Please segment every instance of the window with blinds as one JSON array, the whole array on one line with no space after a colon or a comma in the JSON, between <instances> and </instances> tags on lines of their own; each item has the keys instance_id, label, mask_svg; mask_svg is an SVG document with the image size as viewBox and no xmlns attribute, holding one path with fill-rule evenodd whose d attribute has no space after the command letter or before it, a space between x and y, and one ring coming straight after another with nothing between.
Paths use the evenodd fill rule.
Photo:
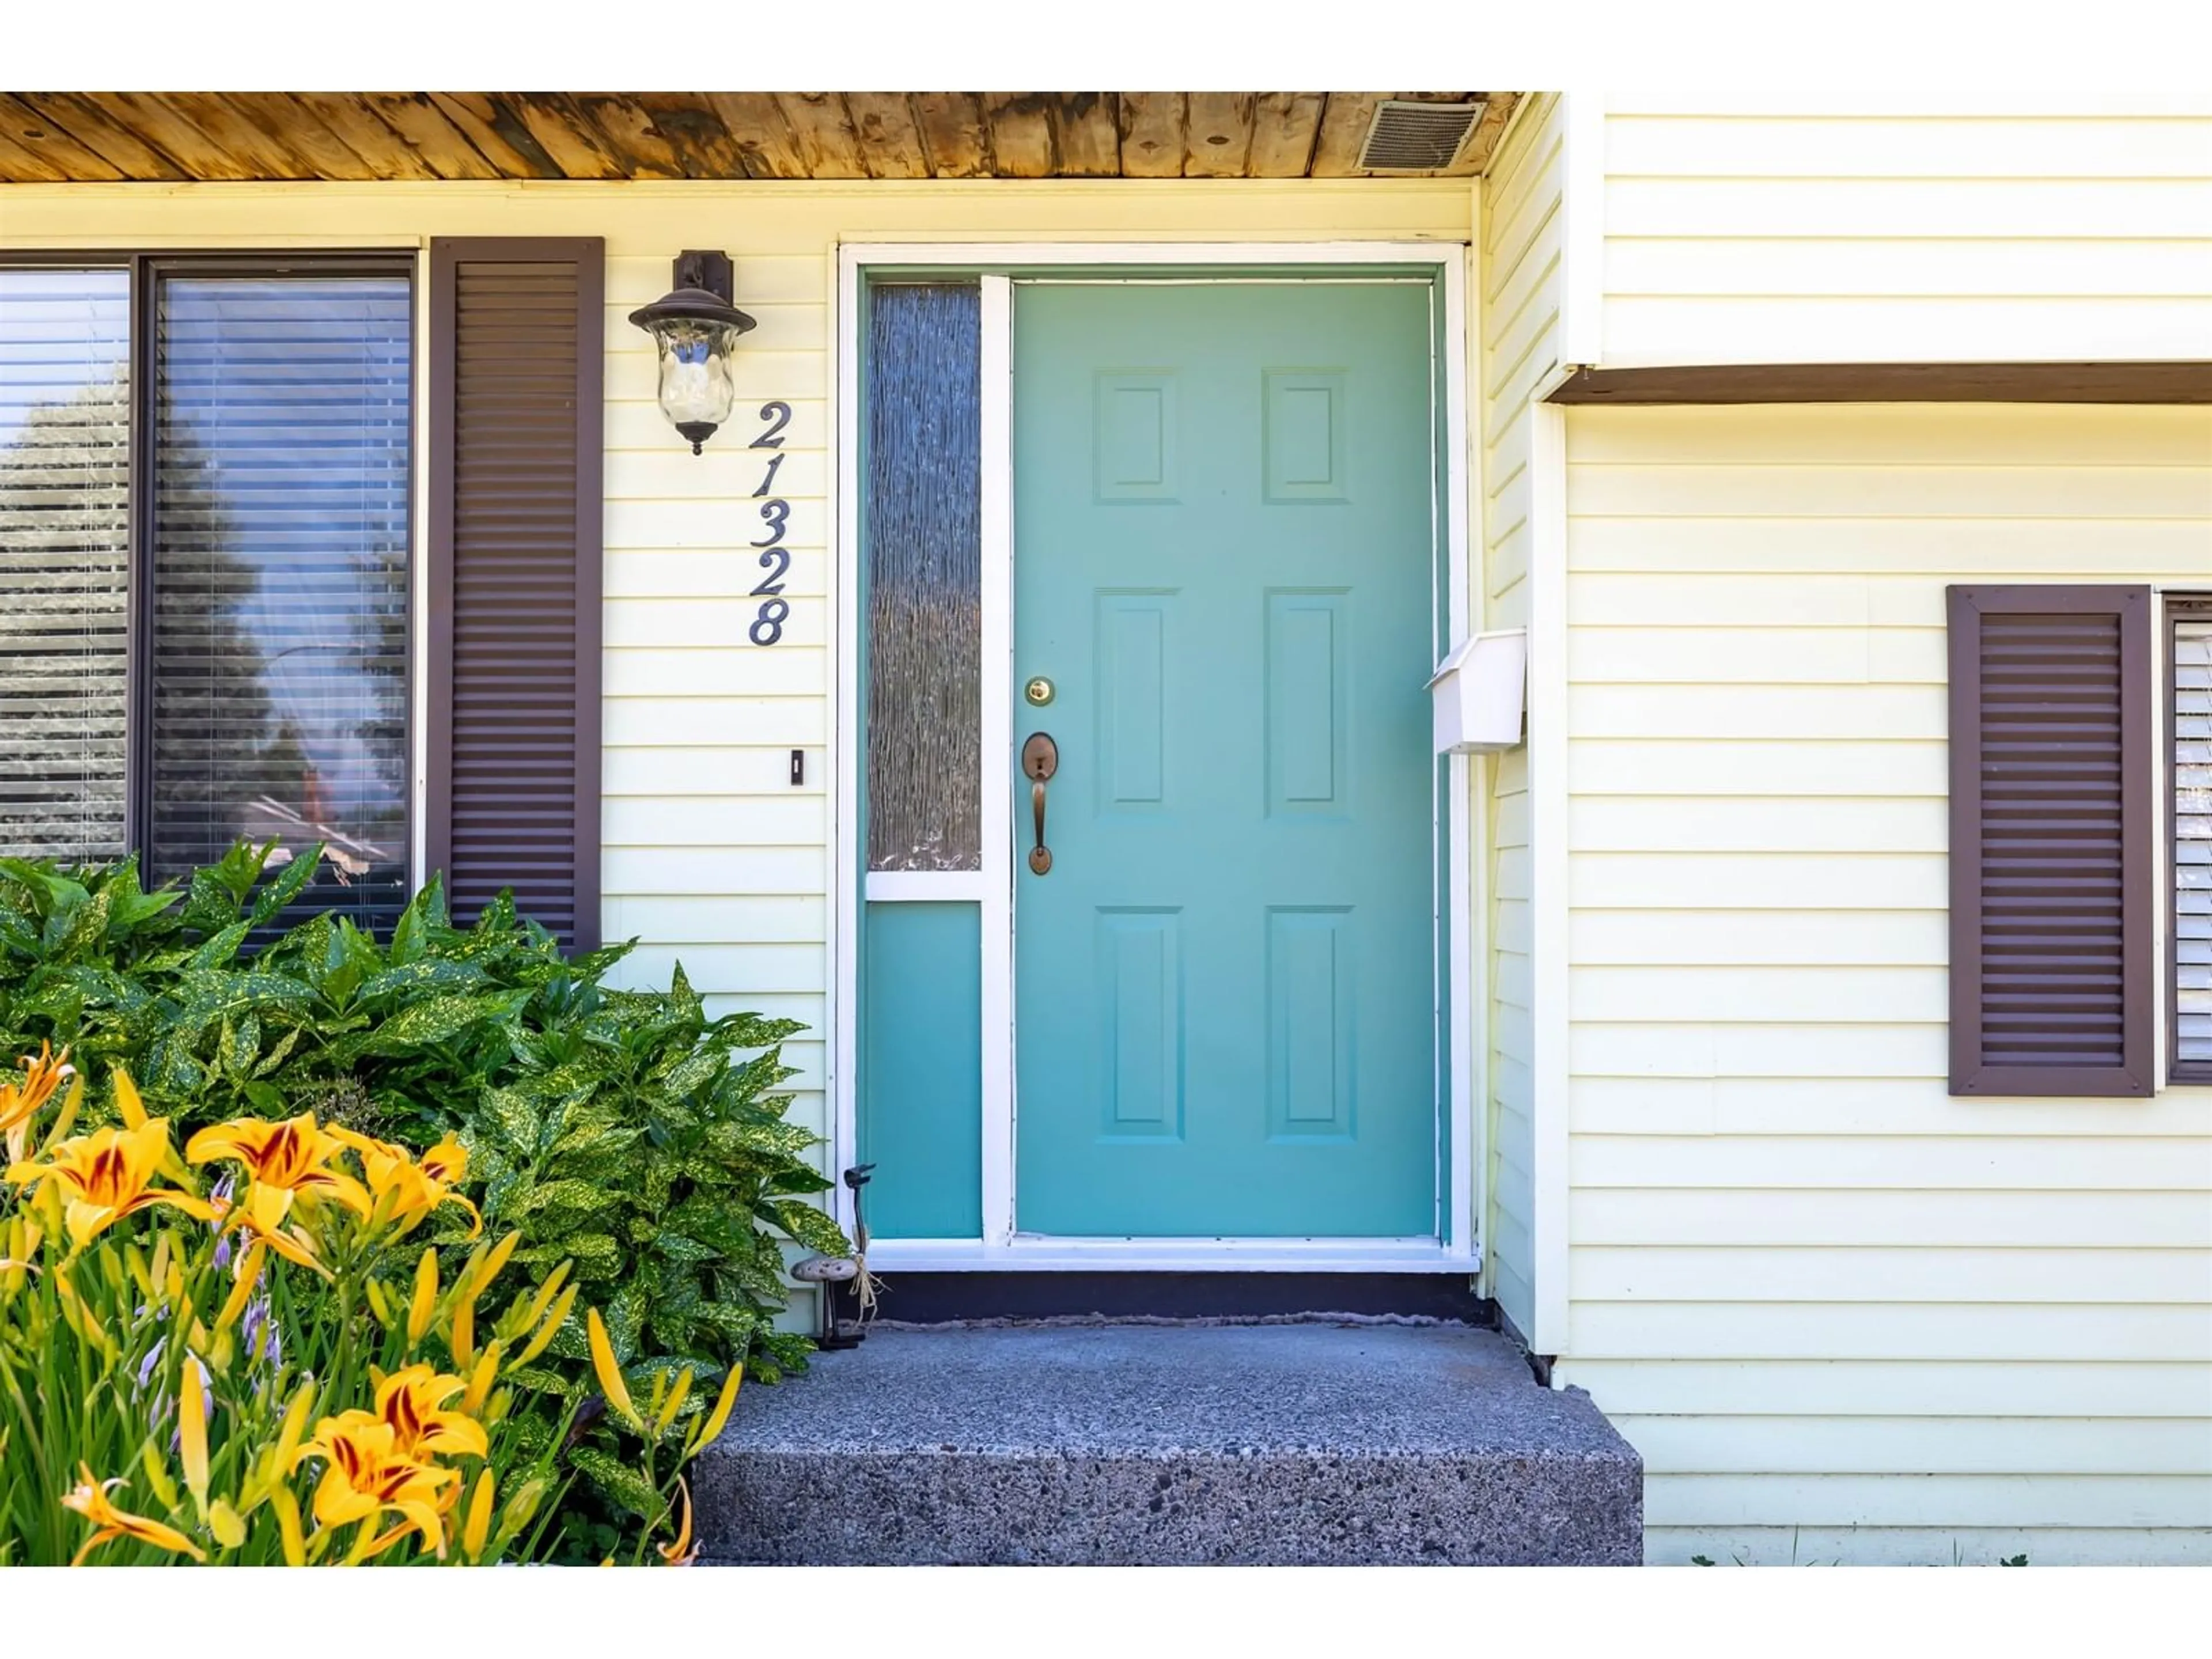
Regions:
<instances>
[{"instance_id":1,"label":"window with blinds","mask_svg":"<svg viewBox=\"0 0 2212 1659\"><path fill-rule=\"evenodd\" d=\"M128 639L129 274L124 269L0 269L0 854L79 862L118 858L125 845L125 727Z\"/></svg>"},{"instance_id":2,"label":"window with blinds","mask_svg":"<svg viewBox=\"0 0 2212 1659\"><path fill-rule=\"evenodd\" d=\"M2169 652L2171 678L2173 896L2172 1070L2177 1079L2212 1082L2212 600L2194 600L2173 605Z\"/></svg>"},{"instance_id":3,"label":"window with blinds","mask_svg":"<svg viewBox=\"0 0 2212 1659\"><path fill-rule=\"evenodd\" d=\"M301 895L301 907L337 911L381 933L394 921L409 896L409 605L411 299L407 276L156 271L153 302L149 608L147 863L151 878L167 878L220 857L236 838L279 841L278 861L323 843L322 866Z\"/></svg>"}]
</instances>

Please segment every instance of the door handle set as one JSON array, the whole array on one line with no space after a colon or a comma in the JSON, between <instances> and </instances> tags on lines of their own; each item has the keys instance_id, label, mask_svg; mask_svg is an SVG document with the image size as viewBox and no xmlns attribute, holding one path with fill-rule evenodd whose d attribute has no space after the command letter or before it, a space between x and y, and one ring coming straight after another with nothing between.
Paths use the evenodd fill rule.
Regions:
<instances>
[{"instance_id":1,"label":"door handle set","mask_svg":"<svg viewBox=\"0 0 2212 1659\"><path fill-rule=\"evenodd\" d=\"M1039 731L1027 738L1021 752L1022 773L1031 780L1031 799L1034 823L1034 845L1028 856L1029 867L1035 875L1042 876L1049 872L1054 860L1046 841L1047 783L1056 773L1059 756L1056 743L1048 734Z\"/></svg>"}]
</instances>

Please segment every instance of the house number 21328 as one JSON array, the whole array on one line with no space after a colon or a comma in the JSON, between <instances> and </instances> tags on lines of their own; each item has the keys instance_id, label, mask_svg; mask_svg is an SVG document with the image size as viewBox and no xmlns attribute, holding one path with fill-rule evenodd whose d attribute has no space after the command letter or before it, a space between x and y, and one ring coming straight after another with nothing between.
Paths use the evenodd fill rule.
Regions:
<instances>
[{"instance_id":1,"label":"house number 21328","mask_svg":"<svg viewBox=\"0 0 2212 1659\"><path fill-rule=\"evenodd\" d=\"M759 514L767 532L750 544L760 551L758 564L768 572L750 594L763 599L757 615L747 632L756 646L770 646L779 642L790 612L789 601L782 596L785 578L792 562L790 550L782 545L790 514L789 502L770 494L784 457L781 452L784 432L793 415L789 404L778 400L763 404L758 416L768 426L748 447L771 451L765 474L752 495L760 501Z\"/></svg>"}]
</instances>

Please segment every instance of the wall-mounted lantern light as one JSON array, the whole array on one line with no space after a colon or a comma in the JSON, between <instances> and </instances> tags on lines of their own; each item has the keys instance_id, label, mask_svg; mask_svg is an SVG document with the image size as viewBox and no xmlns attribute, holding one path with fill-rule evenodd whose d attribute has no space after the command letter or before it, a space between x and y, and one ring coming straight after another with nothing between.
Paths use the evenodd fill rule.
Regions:
<instances>
[{"instance_id":1,"label":"wall-mounted lantern light","mask_svg":"<svg viewBox=\"0 0 2212 1659\"><path fill-rule=\"evenodd\" d=\"M735 395L730 361L738 337L756 326L755 319L732 306L733 268L728 254L720 252L686 250L673 261L673 290L660 300L630 313L629 320L654 337L659 358L659 404L666 416L698 455L705 441L728 417Z\"/></svg>"}]
</instances>

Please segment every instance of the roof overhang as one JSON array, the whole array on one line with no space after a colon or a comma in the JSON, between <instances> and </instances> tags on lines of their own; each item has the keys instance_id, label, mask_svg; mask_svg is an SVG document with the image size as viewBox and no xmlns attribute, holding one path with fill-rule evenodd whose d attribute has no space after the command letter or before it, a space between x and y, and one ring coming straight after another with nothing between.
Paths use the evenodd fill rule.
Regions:
<instances>
[{"instance_id":1,"label":"roof overhang","mask_svg":"<svg viewBox=\"0 0 2212 1659\"><path fill-rule=\"evenodd\" d=\"M1474 176L1485 168L1518 96L1511 92L1006 93L500 93L471 92L130 93L22 92L0 94L0 183L336 180L1343 178L1376 176L1359 164L1378 110L1388 100L1485 106L1448 161L1410 176Z\"/></svg>"}]
</instances>

